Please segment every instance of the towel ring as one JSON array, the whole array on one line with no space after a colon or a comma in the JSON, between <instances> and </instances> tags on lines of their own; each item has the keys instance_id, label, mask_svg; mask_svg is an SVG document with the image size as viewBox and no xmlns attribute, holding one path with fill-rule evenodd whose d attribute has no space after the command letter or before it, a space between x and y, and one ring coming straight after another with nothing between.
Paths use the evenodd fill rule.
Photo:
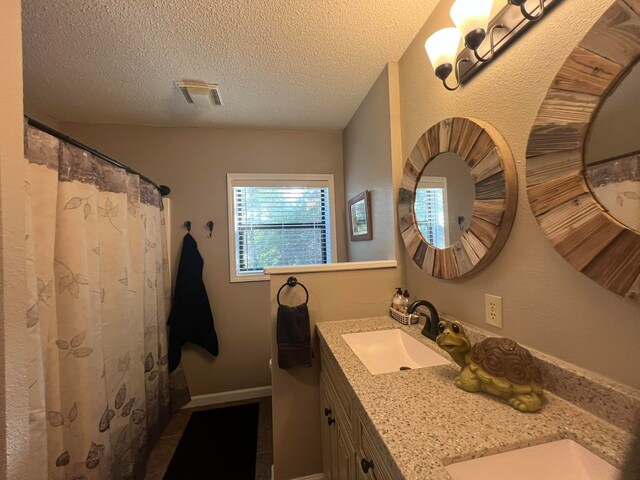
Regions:
<instances>
[{"instance_id":1,"label":"towel ring","mask_svg":"<svg viewBox=\"0 0 640 480\"><path fill-rule=\"evenodd\" d=\"M297 277L290 276L292 277L289 277L286 283L282 285L278 291L277 296L277 302L280 307L281 305L279 298L281 292L285 286L294 287L297 285L302 287L304 290L306 294L306 299L304 303L305 304L307 304L309 299L309 294L307 289L303 284L298 282L296 278Z\"/></svg>"}]
</instances>

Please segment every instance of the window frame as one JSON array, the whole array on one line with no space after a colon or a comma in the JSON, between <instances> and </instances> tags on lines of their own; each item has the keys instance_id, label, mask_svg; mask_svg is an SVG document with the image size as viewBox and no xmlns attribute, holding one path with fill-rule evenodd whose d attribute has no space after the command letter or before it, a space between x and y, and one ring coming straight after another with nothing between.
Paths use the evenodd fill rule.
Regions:
<instances>
[{"instance_id":1,"label":"window frame","mask_svg":"<svg viewBox=\"0 0 640 480\"><path fill-rule=\"evenodd\" d=\"M227 173L227 182L228 240L229 254L229 270L231 283L242 282L269 281L270 276L264 273L256 274L238 274L236 267L237 261L236 257L235 204L233 196L233 186L242 186L279 187L296 186L304 187L309 186L324 187L328 188L328 199L329 203L328 220L329 226L327 234L328 246L327 252L328 258L327 264L337 262L336 206L335 201L334 174L275 174L253 173ZM264 266L268 268L273 266Z\"/></svg>"}]
</instances>

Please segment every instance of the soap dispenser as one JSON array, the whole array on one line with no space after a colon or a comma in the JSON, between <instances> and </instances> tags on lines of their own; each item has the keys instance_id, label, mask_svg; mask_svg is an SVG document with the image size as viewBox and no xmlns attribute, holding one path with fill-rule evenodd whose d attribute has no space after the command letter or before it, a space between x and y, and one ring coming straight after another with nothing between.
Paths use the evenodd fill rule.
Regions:
<instances>
[{"instance_id":1,"label":"soap dispenser","mask_svg":"<svg viewBox=\"0 0 640 480\"><path fill-rule=\"evenodd\" d=\"M410 295L408 291L408 290L405 289L403 294L402 295L402 313L406 313L408 309L410 303L409 300Z\"/></svg>"},{"instance_id":2,"label":"soap dispenser","mask_svg":"<svg viewBox=\"0 0 640 480\"><path fill-rule=\"evenodd\" d=\"M402 308L404 301L402 294L402 290L401 286L396 288L396 293L393 298L391 307L396 310L400 312L402 312Z\"/></svg>"}]
</instances>

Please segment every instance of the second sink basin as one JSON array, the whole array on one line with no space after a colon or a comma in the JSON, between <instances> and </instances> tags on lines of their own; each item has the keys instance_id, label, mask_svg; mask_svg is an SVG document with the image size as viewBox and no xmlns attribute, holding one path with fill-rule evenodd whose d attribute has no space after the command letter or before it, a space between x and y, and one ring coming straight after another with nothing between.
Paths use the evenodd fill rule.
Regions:
<instances>
[{"instance_id":1,"label":"second sink basin","mask_svg":"<svg viewBox=\"0 0 640 480\"><path fill-rule=\"evenodd\" d=\"M445 468L454 480L615 480L619 478L620 471L588 450L572 440L566 439L549 443L479 458L450 465Z\"/></svg>"},{"instance_id":2,"label":"second sink basin","mask_svg":"<svg viewBox=\"0 0 640 480\"><path fill-rule=\"evenodd\" d=\"M390 329L377 331L343 334L343 338L362 362L372 374L378 374L396 371L403 369L411 369L450 364L451 362L399 329Z\"/></svg>"}]
</instances>

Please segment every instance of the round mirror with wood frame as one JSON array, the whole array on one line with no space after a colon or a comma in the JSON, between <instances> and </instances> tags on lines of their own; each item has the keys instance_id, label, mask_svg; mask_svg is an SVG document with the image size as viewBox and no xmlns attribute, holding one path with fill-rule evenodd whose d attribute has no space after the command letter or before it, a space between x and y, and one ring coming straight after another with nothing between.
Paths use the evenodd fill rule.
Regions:
<instances>
[{"instance_id":1,"label":"round mirror with wood frame","mask_svg":"<svg viewBox=\"0 0 640 480\"><path fill-rule=\"evenodd\" d=\"M573 51L558 72L543 102L529 137L526 169L528 197L534 215L557 251L575 268L606 288L624 297L640 302L640 234L612 217L594 196L585 177L584 150L590 124L603 100L640 56L640 0L617 0L601 17Z\"/></svg>"},{"instance_id":2,"label":"round mirror with wood frame","mask_svg":"<svg viewBox=\"0 0 640 480\"><path fill-rule=\"evenodd\" d=\"M442 279L453 279L471 275L488 265L504 245L512 226L517 206L517 176L511 152L499 132L486 122L460 117L443 120L429 128L420 138L405 164L399 193L398 206L399 225L408 254L417 265L427 274ZM424 168L437 156L447 152L456 153L468 166L475 188L472 217L458 241L445 248L437 248L426 240L418 227L414 206L417 187Z\"/></svg>"}]
</instances>

